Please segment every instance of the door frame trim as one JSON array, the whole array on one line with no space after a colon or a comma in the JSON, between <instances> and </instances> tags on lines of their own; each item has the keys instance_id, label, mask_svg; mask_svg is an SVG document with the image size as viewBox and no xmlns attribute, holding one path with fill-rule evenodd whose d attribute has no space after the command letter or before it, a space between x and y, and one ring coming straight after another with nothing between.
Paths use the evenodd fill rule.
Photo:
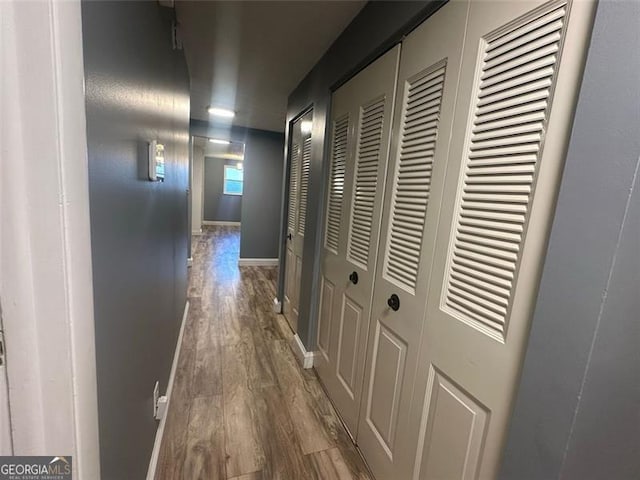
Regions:
<instances>
[{"instance_id":1,"label":"door frame trim","mask_svg":"<svg viewBox=\"0 0 640 480\"><path fill-rule=\"evenodd\" d=\"M74 477L100 479L100 471L92 265L89 207L89 186L84 84L81 5L79 1L61 2L52 0L25 4L14 0L0 3L2 23L2 68L7 72L2 93L2 118L12 120L1 122L4 158L0 158L0 178L12 178L10 185L3 181L1 192L3 207L0 217L2 232L0 275L5 280L1 284L5 338L7 342L7 369L15 454L42 453L74 455ZM39 76L19 74L38 68Z\"/></svg>"},{"instance_id":2,"label":"door frame trim","mask_svg":"<svg viewBox=\"0 0 640 480\"><path fill-rule=\"evenodd\" d=\"M285 290L286 262L286 242L288 226L287 222L288 218L289 196L290 175L291 165L291 147L293 126L296 121L314 109L314 103L310 103L297 114L287 121L287 127L285 133L285 145L282 188L280 230L280 236L278 252L278 265L279 267L277 289L277 298L279 302L284 303Z\"/></svg>"}]
</instances>

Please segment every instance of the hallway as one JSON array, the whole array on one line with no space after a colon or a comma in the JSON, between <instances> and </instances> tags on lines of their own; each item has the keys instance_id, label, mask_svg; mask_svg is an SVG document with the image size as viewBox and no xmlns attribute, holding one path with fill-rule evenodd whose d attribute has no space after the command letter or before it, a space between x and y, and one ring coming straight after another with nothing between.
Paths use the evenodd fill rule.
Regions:
<instances>
[{"instance_id":1,"label":"hallway","mask_svg":"<svg viewBox=\"0 0 640 480\"><path fill-rule=\"evenodd\" d=\"M311 479L325 480L370 479L365 466L333 409L312 370L305 371L300 368L288 346L291 331L283 317L272 312L272 300L275 296L276 267L237 267L240 233L237 227L205 227L202 235L193 237L194 264L190 271L188 295L190 304L156 476L156 480L190 479L294 480Z\"/></svg>"}]
</instances>

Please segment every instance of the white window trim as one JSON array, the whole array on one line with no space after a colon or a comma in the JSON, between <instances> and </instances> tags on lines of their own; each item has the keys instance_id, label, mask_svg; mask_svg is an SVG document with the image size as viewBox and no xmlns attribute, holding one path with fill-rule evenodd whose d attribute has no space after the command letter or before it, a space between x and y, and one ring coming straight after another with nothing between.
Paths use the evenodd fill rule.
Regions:
<instances>
[{"instance_id":1,"label":"white window trim","mask_svg":"<svg viewBox=\"0 0 640 480\"><path fill-rule=\"evenodd\" d=\"M226 190L227 172L227 168L230 168L237 169L237 167L233 165L226 164L222 167L224 168L223 185L223 194L226 195L237 196L241 196L243 195L244 187L244 175L243 173L242 187L242 191L241 193L229 192Z\"/></svg>"}]
</instances>

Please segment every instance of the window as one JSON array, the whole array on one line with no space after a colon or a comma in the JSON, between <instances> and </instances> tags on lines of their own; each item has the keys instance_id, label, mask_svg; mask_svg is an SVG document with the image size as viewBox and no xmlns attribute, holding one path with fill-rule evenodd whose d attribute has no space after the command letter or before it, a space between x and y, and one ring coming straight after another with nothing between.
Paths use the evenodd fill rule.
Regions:
<instances>
[{"instance_id":1,"label":"window","mask_svg":"<svg viewBox=\"0 0 640 480\"><path fill-rule=\"evenodd\" d=\"M235 165L224 165L224 182L223 193L227 195L242 195L243 191L243 170L241 167L239 168Z\"/></svg>"}]
</instances>

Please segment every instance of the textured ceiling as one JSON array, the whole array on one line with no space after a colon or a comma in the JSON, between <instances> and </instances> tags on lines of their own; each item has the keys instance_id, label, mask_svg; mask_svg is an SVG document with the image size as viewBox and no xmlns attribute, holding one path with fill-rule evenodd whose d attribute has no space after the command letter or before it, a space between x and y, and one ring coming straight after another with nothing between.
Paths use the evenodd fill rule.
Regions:
<instances>
[{"instance_id":1,"label":"textured ceiling","mask_svg":"<svg viewBox=\"0 0 640 480\"><path fill-rule=\"evenodd\" d=\"M232 109L237 112L233 125L283 132L285 125L287 97L364 5L366 1L253 1L249 2L187 1L176 1L176 11L191 78L191 117L203 120L212 120L206 110L210 104Z\"/></svg>"}]
</instances>

